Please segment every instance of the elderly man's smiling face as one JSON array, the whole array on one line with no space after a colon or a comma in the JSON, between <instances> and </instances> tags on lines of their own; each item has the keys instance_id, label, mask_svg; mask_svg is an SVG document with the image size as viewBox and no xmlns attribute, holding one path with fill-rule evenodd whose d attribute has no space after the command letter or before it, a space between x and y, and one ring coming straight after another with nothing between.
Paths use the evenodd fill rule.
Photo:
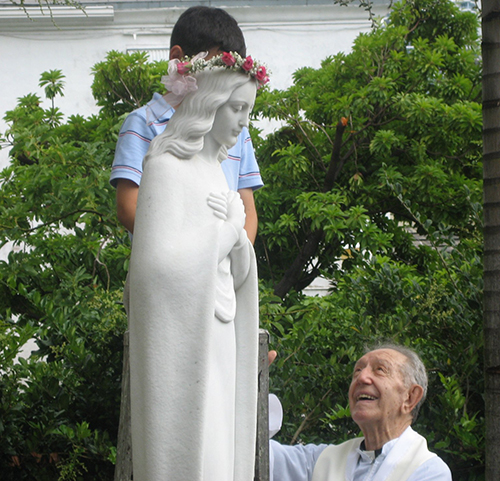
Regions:
<instances>
[{"instance_id":1,"label":"elderly man's smiling face","mask_svg":"<svg viewBox=\"0 0 500 481\"><path fill-rule=\"evenodd\" d=\"M367 437L372 433L377 438L381 437L391 439L400 435L401 431L411 424L411 411L415 404L414 393L415 385L410 386L405 383L403 373L406 357L399 352L391 349L378 349L365 354L355 365L353 376L349 391L349 398L351 414L353 419Z\"/></svg>"}]
</instances>

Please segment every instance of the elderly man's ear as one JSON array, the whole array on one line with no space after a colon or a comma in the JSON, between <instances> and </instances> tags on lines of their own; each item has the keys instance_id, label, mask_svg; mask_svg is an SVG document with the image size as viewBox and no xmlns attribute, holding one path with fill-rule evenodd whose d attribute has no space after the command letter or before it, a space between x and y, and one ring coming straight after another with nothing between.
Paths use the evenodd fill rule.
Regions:
<instances>
[{"instance_id":1,"label":"elderly man's ear","mask_svg":"<svg viewBox=\"0 0 500 481\"><path fill-rule=\"evenodd\" d=\"M411 386L408 392L407 397L403 405L403 409L405 413L411 413L415 407L422 398L424 391L421 386L415 384Z\"/></svg>"}]
</instances>

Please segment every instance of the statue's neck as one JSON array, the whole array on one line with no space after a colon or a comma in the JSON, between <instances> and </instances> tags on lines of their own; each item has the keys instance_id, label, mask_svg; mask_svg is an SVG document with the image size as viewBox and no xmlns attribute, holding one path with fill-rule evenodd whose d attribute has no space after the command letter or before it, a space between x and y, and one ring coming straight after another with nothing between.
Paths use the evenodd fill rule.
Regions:
<instances>
[{"instance_id":1,"label":"statue's neck","mask_svg":"<svg viewBox=\"0 0 500 481\"><path fill-rule=\"evenodd\" d=\"M198 156L208 163L213 163L214 165L219 164L218 156L221 148L221 145L214 140L212 136L207 135L204 139L204 145L202 149L199 153Z\"/></svg>"}]
</instances>

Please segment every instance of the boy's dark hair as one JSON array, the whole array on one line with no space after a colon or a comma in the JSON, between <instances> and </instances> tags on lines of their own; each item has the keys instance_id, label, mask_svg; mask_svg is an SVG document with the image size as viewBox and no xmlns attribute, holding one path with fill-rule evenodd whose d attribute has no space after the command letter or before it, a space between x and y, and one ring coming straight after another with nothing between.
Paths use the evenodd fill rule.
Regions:
<instances>
[{"instance_id":1,"label":"boy's dark hair","mask_svg":"<svg viewBox=\"0 0 500 481\"><path fill-rule=\"evenodd\" d=\"M246 57L246 46L243 34L236 21L233 17L223 10L219 8L200 6L196 6L190 8L181 14L172 31L170 46L180 45L185 55L192 56L200 52L209 50L216 47L225 52L234 51L239 53L243 58Z\"/></svg>"}]
</instances>

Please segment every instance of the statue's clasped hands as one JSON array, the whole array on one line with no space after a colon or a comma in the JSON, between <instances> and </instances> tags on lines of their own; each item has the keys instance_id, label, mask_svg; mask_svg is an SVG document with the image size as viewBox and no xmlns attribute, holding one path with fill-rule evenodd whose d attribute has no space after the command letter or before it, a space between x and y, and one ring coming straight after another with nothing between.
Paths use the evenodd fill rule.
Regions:
<instances>
[{"instance_id":1,"label":"statue's clasped hands","mask_svg":"<svg viewBox=\"0 0 500 481\"><path fill-rule=\"evenodd\" d=\"M237 192L231 191L226 193L222 192L218 193L210 193L207 199L207 203L213 210L215 216L232 225L238 234L243 229L245 221L245 215L244 206L240 196Z\"/></svg>"}]
</instances>

